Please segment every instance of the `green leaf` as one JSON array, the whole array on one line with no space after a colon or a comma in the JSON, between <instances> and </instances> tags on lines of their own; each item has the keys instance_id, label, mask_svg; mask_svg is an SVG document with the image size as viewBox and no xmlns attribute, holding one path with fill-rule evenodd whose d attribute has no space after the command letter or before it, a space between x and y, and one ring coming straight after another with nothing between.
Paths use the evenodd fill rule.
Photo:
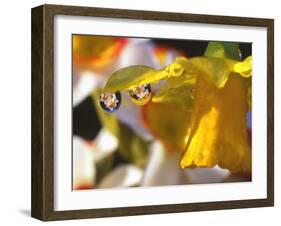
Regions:
<instances>
[{"instance_id":1,"label":"green leaf","mask_svg":"<svg viewBox=\"0 0 281 226\"><path fill-rule=\"evenodd\" d=\"M103 158L96 162L95 163L96 171L95 184L94 186L100 182L112 169L113 165L113 161L114 155L112 152L111 154Z\"/></svg>"},{"instance_id":2,"label":"green leaf","mask_svg":"<svg viewBox=\"0 0 281 226\"><path fill-rule=\"evenodd\" d=\"M103 90L105 92L113 92L132 89L132 87L139 86L144 84L153 83L158 81L163 78L167 77L167 75L165 71L158 71L146 66L142 66L136 65L138 66L131 66L123 68L113 73L109 79L108 80Z\"/></svg>"},{"instance_id":3,"label":"green leaf","mask_svg":"<svg viewBox=\"0 0 281 226\"><path fill-rule=\"evenodd\" d=\"M119 141L118 153L119 152L121 156L130 162L135 164L141 167L145 167L148 155L148 148L149 142L146 141L139 136L129 127L121 123L120 122L120 127L118 139Z\"/></svg>"},{"instance_id":4,"label":"green leaf","mask_svg":"<svg viewBox=\"0 0 281 226\"><path fill-rule=\"evenodd\" d=\"M111 76L108 80L103 90L105 92L113 92L127 90L131 89L131 88L145 84L157 83L160 80L167 78L173 77L177 77L183 75L184 69L181 64L175 61L175 62L161 70L156 70L146 66L132 66L126 67L115 72Z\"/></svg>"},{"instance_id":5,"label":"green leaf","mask_svg":"<svg viewBox=\"0 0 281 226\"><path fill-rule=\"evenodd\" d=\"M204 56L209 57L221 58L225 58L237 60L240 60L241 58L239 54L239 43L229 42L209 42L206 50L204 54Z\"/></svg>"},{"instance_id":6,"label":"green leaf","mask_svg":"<svg viewBox=\"0 0 281 226\"><path fill-rule=\"evenodd\" d=\"M133 159L135 164L140 167L143 168L147 165L148 157L148 152L149 152L148 148L149 142L145 141L139 137L138 136L134 136L133 140L132 138L131 149L132 157Z\"/></svg>"}]
</instances>

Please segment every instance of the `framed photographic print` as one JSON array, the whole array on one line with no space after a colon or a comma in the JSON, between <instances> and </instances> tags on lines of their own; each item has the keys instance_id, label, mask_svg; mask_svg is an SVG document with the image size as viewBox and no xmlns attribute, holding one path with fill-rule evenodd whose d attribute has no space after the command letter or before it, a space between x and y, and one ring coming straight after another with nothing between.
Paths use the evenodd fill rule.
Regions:
<instances>
[{"instance_id":1,"label":"framed photographic print","mask_svg":"<svg viewBox=\"0 0 281 226\"><path fill-rule=\"evenodd\" d=\"M274 19L249 18L97 8L51 5L43 5L32 9L32 216L45 221L147 214L273 206L274 199Z\"/></svg>"}]
</instances>

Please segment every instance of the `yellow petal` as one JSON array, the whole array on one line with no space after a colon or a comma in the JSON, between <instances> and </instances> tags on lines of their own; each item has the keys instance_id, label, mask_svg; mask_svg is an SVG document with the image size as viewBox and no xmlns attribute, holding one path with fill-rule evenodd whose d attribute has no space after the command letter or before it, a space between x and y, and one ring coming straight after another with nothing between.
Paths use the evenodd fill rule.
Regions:
<instances>
[{"instance_id":1,"label":"yellow petal","mask_svg":"<svg viewBox=\"0 0 281 226\"><path fill-rule=\"evenodd\" d=\"M171 103L176 103L186 110L191 110L192 105L193 101L193 90L194 84L183 84L182 86L176 87L171 86L167 81L167 83L162 85L160 89L155 95L152 99L153 102L158 103L170 102Z\"/></svg>"},{"instance_id":2,"label":"yellow petal","mask_svg":"<svg viewBox=\"0 0 281 226\"><path fill-rule=\"evenodd\" d=\"M182 168L191 167L211 167L218 165L223 168L227 168L234 173L243 173L249 175L251 174L251 153L250 146L247 139L246 116L247 108L247 92L245 79L237 74L232 73L224 87L220 89L202 77L198 77L195 89L193 108L191 113L190 130L188 135L187 144L185 148L185 152L181 161Z\"/></svg>"},{"instance_id":3,"label":"yellow petal","mask_svg":"<svg viewBox=\"0 0 281 226\"><path fill-rule=\"evenodd\" d=\"M222 58L199 57L196 57L190 59L191 63L198 68L203 76L205 76L209 81L213 82L216 86L220 88L224 86L228 79L231 70L226 59Z\"/></svg>"},{"instance_id":4,"label":"yellow petal","mask_svg":"<svg viewBox=\"0 0 281 226\"><path fill-rule=\"evenodd\" d=\"M243 62L236 63L233 67L233 71L241 74L242 76L247 78L251 76L252 74L252 56L247 57Z\"/></svg>"},{"instance_id":5,"label":"yellow petal","mask_svg":"<svg viewBox=\"0 0 281 226\"><path fill-rule=\"evenodd\" d=\"M181 65L177 67L183 68L181 76L173 76L169 79L169 83L174 86L180 86L184 83L189 83L193 80L200 75L214 84L219 88L224 87L229 77L230 73L235 72L240 74L244 77L250 77L252 73L252 57L250 56L242 62L226 58L206 57L194 57L189 59L182 57L176 58L174 64Z\"/></svg>"},{"instance_id":6,"label":"yellow petal","mask_svg":"<svg viewBox=\"0 0 281 226\"><path fill-rule=\"evenodd\" d=\"M248 109L251 109L252 105L252 84L251 80L250 80L247 85L249 85L246 87L248 87L247 91L248 103Z\"/></svg>"}]
</instances>

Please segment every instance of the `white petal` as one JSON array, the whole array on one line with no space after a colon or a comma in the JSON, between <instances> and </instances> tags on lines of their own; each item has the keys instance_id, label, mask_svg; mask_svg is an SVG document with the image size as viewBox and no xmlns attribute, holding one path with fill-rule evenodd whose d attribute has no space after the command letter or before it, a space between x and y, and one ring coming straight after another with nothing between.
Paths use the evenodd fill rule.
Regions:
<instances>
[{"instance_id":1,"label":"white petal","mask_svg":"<svg viewBox=\"0 0 281 226\"><path fill-rule=\"evenodd\" d=\"M80 72L81 74L77 76L79 77L77 81L76 82L76 86L73 87L73 106L75 106L82 102L96 87L100 86L100 85L102 82L101 76L95 74L95 73L88 71L84 71L86 72Z\"/></svg>"},{"instance_id":2,"label":"white petal","mask_svg":"<svg viewBox=\"0 0 281 226\"><path fill-rule=\"evenodd\" d=\"M143 173L142 169L133 165L127 164L128 165L123 165L119 166L102 179L102 180L98 186L98 188L108 188L125 187L134 186L139 184L143 175Z\"/></svg>"},{"instance_id":3,"label":"white petal","mask_svg":"<svg viewBox=\"0 0 281 226\"><path fill-rule=\"evenodd\" d=\"M94 153L90 150L82 139L77 137L73 137L73 187L74 189L82 185L86 185L91 186L94 184L95 177L96 171L95 173L94 157Z\"/></svg>"},{"instance_id":4,"label":"white petal","mask_svg":"<svg viewBox=\"0 0 281 226\"><path fill-rule=\"evenodd\" d=\"M143 38L132 38L128 39L130 44L136 44L148 42L151 42L151 39Z\"/></svg>"},{"instance_id":5,"label":"white petal","mask_svg":"<svg viewBox=\"0 0 281 226\"><path fill-rule=\"evenodd\" d=\"M149 161L145 171L144 177L142 183L143 186L148 186L171 185L177 185L182 184L183 174L182 170L179 165L180 157L179 153L170 153L166 151L162 143L158 142L154 142L150 147L149 156Z\"/></svg>"},{"instance_id":6,"label":"white petal","mask_svg":"<svg viewBox=\"0 0 281 226\"><path fill-rule=\"evenodd\" d=\"M200 168L188 169L184 169L187 179L188 183L192 184L207 183L218 183L223 182L229 177L230 173L229 171L225 169L221 169L220 167L216 166L212 168Z\"/></svg>"},{"instance_id":7,"label":"white petal","mask_svg":"<svg viewBox=\"0 0 281 226\"><path fill-rule=\"evenodd\" d=\"M181 156L180 157L180 152L168 152L163 145L159 142L154 142L150 148L149 162L145 170L144 177L142 183L143 186L175 185L193 184L204 183L216 183L223 182L229 177L230 173L228 170L225 170L218 167L208 168L182 169L179 164Z\"/></svg>"},{"instance_id":8,"label":"white petal","mask_svg":"<svg viewBox=\"0 0 281 226\"><path fill-rule=\"evenodd\" d=\"M103 128L104 129L101 129L98 135L94 141L94 145L95 144L93 148L94 150L94 155L95 161L98 161L107 156L116 150L118 146L118 139L107 130Z\"/></svg>"},{"instance_id":9,"label":"white petal","mask_svg":"<svg viewBox=\"0 0 281 226\"><path fill-rule=\"evenodd\" d=\"M153 57L153 45L151 42L147 41L148 42L134 42L130 43L130 41L123 50L118 60L118 67L121 68L133 65L143 65L152 67L156 66Z\"/></svg>"}]
</instances>

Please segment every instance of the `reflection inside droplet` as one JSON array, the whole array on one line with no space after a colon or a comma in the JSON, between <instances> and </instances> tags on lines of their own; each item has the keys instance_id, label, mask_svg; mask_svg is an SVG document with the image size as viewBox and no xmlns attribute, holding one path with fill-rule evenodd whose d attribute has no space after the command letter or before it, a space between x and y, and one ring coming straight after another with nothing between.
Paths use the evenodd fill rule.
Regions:
<instances>
[{"instance_id":1,"label":"reflection inside droplet","mask_svg":"<svg viewBox=\"0 0 281 226\"><path fill-rule=\"evenodd\" d=\"M107 112L116 112L120 106L121 104L121 96L120 92L111 93L107 92L100 94L100 104L103 109Z\"/></svg>"},{"instance_id":2,"label":"reflection inside droplet","mask_svg":"<svg viewBox=\"0 0 281 226\"><path fill-rule=\"evenodd\" d=\"M143 84L145 85L138 86L131 89L129 91L130 97L131 95L132 102L138 105L143 105L147 103L148 103L151 98L151 88L150 84Z\"/></svg>"}]
</instances>

